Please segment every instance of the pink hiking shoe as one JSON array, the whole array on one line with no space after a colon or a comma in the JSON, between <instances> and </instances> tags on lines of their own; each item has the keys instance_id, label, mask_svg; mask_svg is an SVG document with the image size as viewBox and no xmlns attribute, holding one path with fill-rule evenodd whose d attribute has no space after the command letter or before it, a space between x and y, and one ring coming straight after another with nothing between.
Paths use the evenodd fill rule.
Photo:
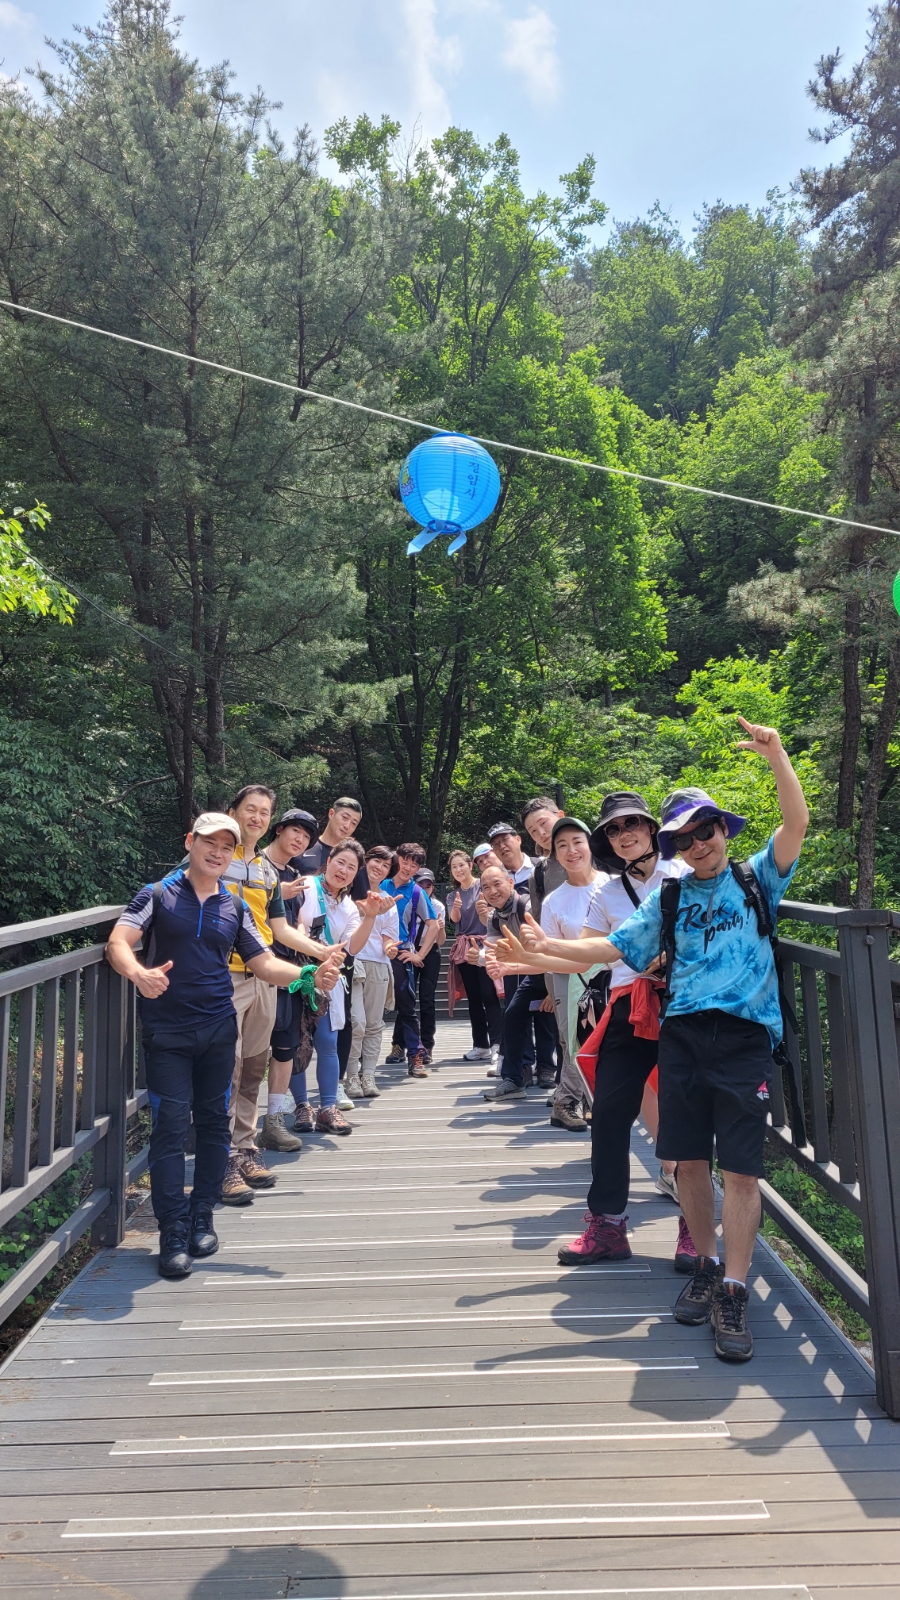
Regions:
<instances>
[{"instance_id":1,"label":"pink hiking shoe","mask_svg":"<svg viewBox=\"0 0 900 1600\"><path fill-rule=\"evenodd\" d=\"M697 1266L698 1255L683 1214L679 1218L679 1224L676 1251L674 1258L674 1269L678 1274L693 1275Z\"/></svg>"},{"instance_id":2,"label":"pink hiking shoe","mask_svg":"<svg viewBox=\"0 0 900 1600\"><path fill-rule=\"evenodd\" d=\"M559 1249L558 1254L559 1263L569 1265L587 1264L602 1260L629 1260L632 1254L627 1235L627 1216L620 1223L586 1212L583 1217L586 1224L585 1232L570 1245Z\"/></svg>"}]
</instances>

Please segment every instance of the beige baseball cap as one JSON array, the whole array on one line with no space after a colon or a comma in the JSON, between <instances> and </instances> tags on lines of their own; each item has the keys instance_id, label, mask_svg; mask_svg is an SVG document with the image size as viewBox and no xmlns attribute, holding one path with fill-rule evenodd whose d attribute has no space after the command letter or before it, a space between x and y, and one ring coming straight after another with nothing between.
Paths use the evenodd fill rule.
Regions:
<instances>
[{"instance_id":1,"label":"beige baseball cap","mask_svg":"<svg viewBox=\"0 0 900 1600\"><path fill-rule=\"evenodd\" d=\"M213 812L207 812L199 815L192 824L191 832L195 835L209 836L221 831L227 831L232 834L237 844L241 843L241 834L239 825L235 819L225 813Z\"/></svg>"}]
</instances>

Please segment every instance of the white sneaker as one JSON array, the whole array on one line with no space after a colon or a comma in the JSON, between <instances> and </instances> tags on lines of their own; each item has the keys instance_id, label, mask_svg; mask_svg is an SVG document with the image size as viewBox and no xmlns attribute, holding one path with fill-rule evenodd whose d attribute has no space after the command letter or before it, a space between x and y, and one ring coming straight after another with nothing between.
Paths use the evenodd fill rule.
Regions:
<instances>
[{"instance_id":1,"label":"white sneaker","mask_svg":"<svg viewBox=\"0 0 900 1600\"><path fill-rule=\"evenodd\" d=\"M377 1097L381 1094L376 1085L374 1076L370 1074L364 1074L361 1079L361 1084L363 1096L368 1098Z\"/></svg>"},{"instance_id":2,"label":"white sneaker","mask_svg":"<svg viewBox=\"0 0 900 1600\"><path fill-rule=\"evenodd\" d=\"M660 1193L679 1204L679 1198L675 1174L668 1174L661 1167L656 1182L656 1186Z\"/></svg>"},{"instance_id":3,"label":"white sneaker","mask_svg":"<svg viewBox=\"0 0 900 1600\"><path fill-rule=\"evenodd\" d=\"M344 1080L343 1087L345 1094L352 1100L364 1098L364 1090L360 1078L354 1075Z\"/></svg>"},{"instance_id":4,"label":"white sneaker","mask_svg":"<svg viewBox=\"0 0 900 1600\"><path fill-rule=\"evenodd\" d=\"M463 1060L468 1062L481 1061L494 1061L495 1059L492 1049L489 1047L474 1047L463 1055Z\"/></svg>"},{"instance_id":5,"label":"white sneaker","mask_svg":"<svg viewBox=\"0 0 900 1600\"><path fill-rule=\"evenodd\" d=\"M499 1045L494 1044L490 1048L490 1054L492 1062L496 1065L502 1060L500 1053Z\"/></svg>"},{"instance_id":6,"label":"white sneaker","mask_svg":"<svg viewBox=\"0 0 900 1600\"><path fill-rule=\"evenodd\" d=\"M337 1092L336 1106L338 1110L342 1111L354 1109L354 1101L350 1099L345 1091L343 1083L339 1082Z\"/></svg>"}]
</instances>

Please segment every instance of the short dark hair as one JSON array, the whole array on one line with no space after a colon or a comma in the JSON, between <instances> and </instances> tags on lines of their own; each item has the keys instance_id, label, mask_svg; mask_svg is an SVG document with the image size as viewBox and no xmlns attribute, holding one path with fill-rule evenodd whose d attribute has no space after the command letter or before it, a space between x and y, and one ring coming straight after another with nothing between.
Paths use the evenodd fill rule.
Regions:
<instances>
[{"instance_id":1,"label":"short dark hair","mask_svg":"<svg viewBox=\"0 0 900 1600\"><path fill-rule=\"evenodd\" d=\"M361 817L362 815L362 807L359 801L352 797L342 797L335 800L332 804L331 810L352 810Z\"/></svg>"},{"instance_id":2,"label":"short dark hair","mask_svg":"<svg viewBox=\"0 0 900 1600\"><path fill-rule=\"evenodd\" d=\"M396 855L415 862L417 866L424 866L426 862L426 851L420 844L413 842L401 843L396 848Z\"/></svg>"},{"instance_id":3,"label":"short dark hair","mask_svg":"<svg viewBox=\"0 0 900 1600\"><path fill-rule=\"evenodd\" d=\"M365 853L365 861L367 862L373 859L383 859L393 862L394 854L390 847L383 845L376 845L369 848Z\"/></svg>"},{"instance_id":4,"label":"short dark hair","mask_svg":"<svg viewBox=\"0 0 900 1600\"><path fill-rule=\"evenodd\" d=\"M533 798L526 803L522 811L522 819L523 825L530 814L540 810L549 810L555 813L561 811L556 799L544 795Z\"/></svg>"},{"instance_id":5,"label":"short dark hair","mask_svg":"<svg viewBox=\"0 0 900 1600\"><path fill-rule=\"evenodd\" d=\"M363 848L357 840L351 838L340 843L332 847L329 852L328 859L329 861L341 853L352 852L355 856L359 865L363 864L365 857Z\"/></svg>"},{"instance_id":6,"label":"short dark hair","mask_svg":"<svg viewBox=\"0 0 900 1600\"><path fill-rule=\"evenodd\" d=\"M229 810L236 810L243 801L251 794L258 794L267 797L273 810L277 799L276 792L271 788L262 784L251 783L244 786L239 790L229 804Z\"/></svg>"}]
</instances>

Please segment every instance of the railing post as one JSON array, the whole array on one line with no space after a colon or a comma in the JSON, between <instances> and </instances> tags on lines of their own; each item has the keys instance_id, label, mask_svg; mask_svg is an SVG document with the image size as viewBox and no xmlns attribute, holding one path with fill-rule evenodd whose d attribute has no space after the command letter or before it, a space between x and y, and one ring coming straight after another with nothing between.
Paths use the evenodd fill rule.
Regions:
<instances>
[{"instance_id":1,"label":"railing post","mask_svg":"<svg viewBox=\"0 0 900 1600\"><path fill-rule=\"evenodd\" d=\"M93 1158L93 1189L109 1188L110 1203L92 1227L92 1241L96 1248L112 1248L120 1243L124 1235L125 1209L126 1119L126 1088L124 1064L124 1051L126 1031L126 981L103 961L97 972L95 1027L96 1053L96 1116L109 1115L110 1121L107 1134L95 1148Z\"/></svg>"},{"instance_id":2,"label":"railing post","mask_svg":"<svg viewBox=\"0 0 900 1600\"><path fill-rule=\"evenodd\" d=\"M894 1022L889 955L888 914L873 912L871 922L849 921L840 927L840 946L845 965L850 1077L856 1135L858 1174L862 1204L877 1400L890 1417L900 1421L900 1067Z\"/></svg>"}]
</instances>

